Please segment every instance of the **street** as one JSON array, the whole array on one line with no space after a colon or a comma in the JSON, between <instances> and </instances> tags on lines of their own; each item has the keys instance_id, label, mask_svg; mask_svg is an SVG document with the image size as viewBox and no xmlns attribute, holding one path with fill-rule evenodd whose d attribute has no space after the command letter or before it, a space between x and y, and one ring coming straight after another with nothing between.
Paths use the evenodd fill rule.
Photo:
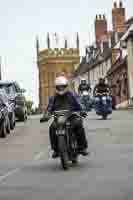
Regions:
<instances>
[{"instance_id":1,"label":"street","mask_svg":"<svg viewBox=\"0 0 133 200\"><path fill-rule=\"evenodd\" d=\"M71 168L65 172L61 169L59 160L52 160L50 150L48 132L48 126L50 122L41 124L39 122L39 116L30 117L26 123L18 123L14 132L5 139L0 139L0 199L3 200L61 200L133 200L133 113L128 111L115 111L111 117L110 115L107 121L100 120L94 112L88 114L88 116L85 120L85 126L88 139L90 156L84 157L80 157L80 160L77 166Z\"/></svg>"}]
</instances>

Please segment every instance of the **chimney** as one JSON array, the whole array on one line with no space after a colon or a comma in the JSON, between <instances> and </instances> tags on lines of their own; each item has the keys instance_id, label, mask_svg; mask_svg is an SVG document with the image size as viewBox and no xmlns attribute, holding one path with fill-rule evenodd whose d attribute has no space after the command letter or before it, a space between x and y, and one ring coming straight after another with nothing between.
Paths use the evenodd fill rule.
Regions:
<instances>
[{"instance_id":1,"label":"chimney","mask_svg":"<svg viewBox=\"0 0 133 200\"><path fill-rule=\"evenodd\" d=\"M96 15L95 22L95 39L98 46L99 46L103 36L107 34L107 21L105 15L98 15L100 16Z\"/></svg>"},{"instance_id":2,"label":"chimney","mask_svg":"<svg viewBox=\"0 0 133 200\"><path fill-rule=\"evenodd\" d=\"M114 2L114 3L112 11L112 15L113 31L115 32L122 33L126 31L126 24L125 26L126 18L126 12L124 6L123 8L123 4L121 0L118 6L116 2Z\"/></svg>"},{"instance_id":3,"label":"chimney","mask_svg":"<svg viewBox=\"0 0 133 200\"><path fill-rule=\"evenodd\" d=\"M115 64L118 59L118 56L120 56L120 49L118 48L113 48L112 51L112 65Z\"/></svg>"}]
</instances>

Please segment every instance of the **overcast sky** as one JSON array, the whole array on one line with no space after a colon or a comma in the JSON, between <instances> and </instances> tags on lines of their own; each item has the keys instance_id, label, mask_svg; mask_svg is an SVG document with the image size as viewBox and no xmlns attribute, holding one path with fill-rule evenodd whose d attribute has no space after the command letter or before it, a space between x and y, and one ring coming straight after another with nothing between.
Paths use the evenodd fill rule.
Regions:
<instances>
[{"instance_id":1,"label":"overcast sky","mask_svg":"<svg viewBox=\"0 0 133 200\"><path fill-rule=\"evenodd\" d=\"M65 37L69 39L69 46L73 47L75 44L75 33L79 31L80 39L80 46L83 53L83 47L88 44L94 40L94 20L96 14L106 14L109 24L110 29L111 27L111 12L112 4L113 0L56 0L0 0L0 23L1 27L0 32L0 54L2 57L2 73L3 79L16 80L20 83L21 86L27 89L26 96L31 96L36 104L38 103L38 72L36 63L35 39L37 34L40 39L40 44L41 48L46 48L46 36L47 32L51 32L51 37L53 38L52 33L56 32L59 33L60 41L64 39L63 32ZM133 0L123 0L124 4L127 9L127 18L133 15L132 13L133 7Z\"/></svg>"}]
</instances>

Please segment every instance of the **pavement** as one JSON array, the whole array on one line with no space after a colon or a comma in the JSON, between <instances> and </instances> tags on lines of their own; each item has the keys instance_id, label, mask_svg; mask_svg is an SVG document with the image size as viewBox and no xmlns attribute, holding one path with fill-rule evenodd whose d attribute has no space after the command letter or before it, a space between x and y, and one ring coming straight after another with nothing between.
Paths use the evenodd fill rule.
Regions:
<instances>
[{"instance_id":1,"label":"pavement","mask_svg":"<svg viewBox=\"0 0 133 200\"><path fill-rule=\"evenodd\" d=\"M48 130L50 122L42 124L39 123L39 116L30 117L30 119L25 123L18 123L14 132L5 139L0 139L0 200L80 200L133 200L133 113L126 111L115 111L109 118L108 120L102 120L93 112L88 113L88 117L85 119L84 124L88 140L90 155L86 157L80 157L79 162L77 166L70 166L69 171L64 171L61 169L59 160L52 160L49 143Z\"/></svg>"}]
</instances>

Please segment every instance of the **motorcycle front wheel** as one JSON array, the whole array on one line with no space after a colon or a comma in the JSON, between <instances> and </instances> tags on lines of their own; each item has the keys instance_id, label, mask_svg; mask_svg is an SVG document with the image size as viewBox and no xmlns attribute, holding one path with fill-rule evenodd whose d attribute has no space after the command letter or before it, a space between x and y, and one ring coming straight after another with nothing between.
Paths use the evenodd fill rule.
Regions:
<instances>
[{"instance_id":1,"label":"motorcycle front wheel","mask_svg":"<svg viewBox=\"0 0 133 200\"><path fill-rule=\"evenodd\" d=\"M107 120L107 114L104 114L103 116L103 120Z\"/></svg>"},{"instance_id":2,"label":"motorcycle front wheel","mask_svg":"<svg viewBox=\"0 0 133 200\"><path fill-rule=\"evenodd\" d=\"M72 164L74 164L74 165L78 163L78 157L76 155L72 160Z\"/></svg>"},{"instance_id":3,"label":"motorcycle front wheel","mask_svg":"<svg viewBox=\"0 0 133 200\"><path fill-rule=\"evenodd\" d=\"M60 155L61 165L64 170L67 170L68 168L68 155L67 150L65 137L63 135L59 135L61 136L58 136L58 146Z\"/></svg>"}]
</instances>

